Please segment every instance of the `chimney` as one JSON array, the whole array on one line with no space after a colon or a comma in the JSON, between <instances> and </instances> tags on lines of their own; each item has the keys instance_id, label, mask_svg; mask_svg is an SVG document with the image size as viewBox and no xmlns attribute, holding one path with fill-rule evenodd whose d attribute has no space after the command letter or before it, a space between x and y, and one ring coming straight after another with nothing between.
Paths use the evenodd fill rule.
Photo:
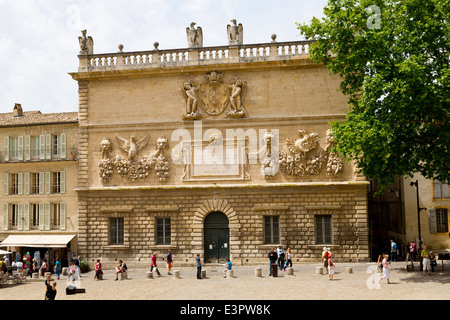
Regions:
<instances>
[{"instance_id":1,"label":"chimney","mask_svg":"<svg viewBox=\"0 0 450 320\"><path fill-rule=\"evenodd\" d=\"M16 103L13 110L13 116L16 117L22 117L23 115L23 110L21 104L18 104Z\"/></svg>"}]
</instances>

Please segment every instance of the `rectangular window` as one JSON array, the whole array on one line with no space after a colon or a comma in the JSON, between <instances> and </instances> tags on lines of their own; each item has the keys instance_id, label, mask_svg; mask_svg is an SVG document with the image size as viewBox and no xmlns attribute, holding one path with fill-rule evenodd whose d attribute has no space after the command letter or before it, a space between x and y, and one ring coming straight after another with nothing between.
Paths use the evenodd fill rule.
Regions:
<instances>
[{"instance_id":1,"label":"rectangular window","mask_svg":"<svg viewBox=\"0 0 450 320\"><path fill-rule=\"evenodd\" d=\"M33 194L39 194L40 178L40 174L38 173L32 173L30 174L31 184L30 193Z\"/></svg>"},{"instance_id":2,"label":"rectangular window","mask_svg":"<svg viewBox=\"0 0 450 320\"><path fill-rule=\"evenodd\" d=\"M19 152L19 150L18 137L10 137L10 160L18 160Z\"/></svg>"},{"instance_id":3,"label":"rectangular window","mask_svg":"<svg viewBox=\"0 0 450 320\"><path fill-rule=\"evenodd\" d=\"M316 244L332 244L332 230L331 215L317 215L319 216L315 216L315 223L316 229L315 227L316 235Z\"/></svg>"},{"instance_id":4,"label":"rectangular window","mask_svg":"<svg viewBox=\"0 0 450 320\"><path fill-rule=\"evenodd\" d=\"M436 223L437 233L447 233L448 231L448 209L436 209Z\"/></svg>"},{"instance_id":5,"label":"rectangular window","mask_svg":"<svg viewBox=\"0 0 450 320\"><path fill-rule=\"evenodd\" d=\"M17 195L19 192L19 175L17 174L10 174L10 195Z\"/></svg>"},{"instance_id":6,"label":"rectangular window","mask_svg":"<svg viewBox=\"0 0 450 320\"><path fill-rule=\"evenodd\" d=\"M171 244L171 222L170 218L160 218L162 219L157 219L156 241L157 244L164 244L166 245Z\"/></svg>"},{"instance_id":7,"label":"rectangular window","mask_svg":"<svg viewBox=\"0 0 450 320\"><path fill-rule=\"evenodd\" d=\"M59 227L60 225L60 207L59 203L53 203L52 206L52 225L56 227Z\"/></svg>"},{"instance_id":8,"label":"rectangular window","mask_svg":"<svg viewBox=\"0 0 450 320\"><path fill-rule=\"evenodd\" d=\"M449 185L447 184L442 183L436 180L433 180L433 185L434 199L448 199L449 197Z\"/></svg>"},{"instance_id":9,"label":"rectangular window","mask_svg":"<svg viewBox=\"0 0 450 320\"><path fill-rule=\"evenodd\" d=\"M31 159L34 160L39 160L40 151L40 147L39 136L32 136L31 139Z\"/></svg>"},{"instance_id":10,"label":"rectangular window","mask_svg":"<svg viewBox=\"0 0 450 320\"><path fill-rule=\"evenodd\" d=\"M17 227L18 221L18 205L16 204L11 204L11 216L10 214L11 220L11 227Z\"/></svg>"},{"instance_id":11,"label":"rectangular window","mask_svg":"<svg viewBox=\"0 0 450 320\"><path fill-rule=\"evenodd\" d=\"M270 244L278 244L280 241L280 225L279 220L280 222L279 216L265 216L264 219L264 237L265 243Z\"/></svg>"},{"instance_id":12,"label":"rectangular window","mask_svg":"<svg viewBox=\"0 0 450 320\"><path fill-rule=\"evenodd\" d=\"M52 193L61 193L61 172L53 172L52 175Z\"/></svg>"},{"instance_id":13,"label":"rectangular window","mask_svg":"<svg viewBox=\"0 0 450 320\"><path fill-rule=\"evenodd\" d=\"M31 223L32 227L39 227L39 204L30 204L31 216Z\"/></svg>"},{"instance_id":14,"label":"rectangular window","mask_svg":"<svg viewBox=\"0 0 450 320\"><path fill-rule=\"evenodd\" d=\"M124 219L122 218L111 218L110 221L110 245L123 245L124 243Z\"/></svg>"}]
</instances>

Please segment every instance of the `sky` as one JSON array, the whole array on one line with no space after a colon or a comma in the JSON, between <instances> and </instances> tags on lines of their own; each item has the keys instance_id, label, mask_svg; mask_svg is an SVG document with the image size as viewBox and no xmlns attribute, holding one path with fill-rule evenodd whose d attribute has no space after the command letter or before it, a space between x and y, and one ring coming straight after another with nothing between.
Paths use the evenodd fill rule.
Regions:
<instances>
[{"instance_id":1,"label":"sky","mask_svg":"<svg viewBox=\"0 0 450 320\"><path fill-rule=\"evenodd\" d=\"M78 71L79 37L83 28L87 30L88 36L92 36L94 41L94 53L107 53L118 52L119 43L124 46L124 52L153 50L153 43L158 41L160 50L170 49L187 48L186 28L194 21L202 28L204 36L204 46L222 46L228 43L226 28L232 18L244 25L244 44L265 43L271 42L271 35L276 33L278 42L303 40L296 23L309 23L313 17L322 17L327 0L239 0L132 0L128 1L108 0L75 1L71 0L0 0L0 113L12 112L15 103L20 103L25 111L39 111L43 113L70 112L78 112L78 84L68 73Z\"/></svg>"}]
</instances>

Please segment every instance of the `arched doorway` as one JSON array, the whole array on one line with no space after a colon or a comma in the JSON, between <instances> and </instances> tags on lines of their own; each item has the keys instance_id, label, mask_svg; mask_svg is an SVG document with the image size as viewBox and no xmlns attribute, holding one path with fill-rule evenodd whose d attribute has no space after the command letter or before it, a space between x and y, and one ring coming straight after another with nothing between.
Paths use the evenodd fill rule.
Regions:
<instances>
[{"instance_id":1,"label":"arched doorway","mask_svg":"<svg viewBox=\"0 0 450 320\"><path fill-rule=\"evenodd\" d=\"M230 238L229 221L227 217L224 213L215 211L209 214L206 218L204 222L204 259L206 263L224 263L226 258L230 258Z\"/></svg>"}]
</instances>

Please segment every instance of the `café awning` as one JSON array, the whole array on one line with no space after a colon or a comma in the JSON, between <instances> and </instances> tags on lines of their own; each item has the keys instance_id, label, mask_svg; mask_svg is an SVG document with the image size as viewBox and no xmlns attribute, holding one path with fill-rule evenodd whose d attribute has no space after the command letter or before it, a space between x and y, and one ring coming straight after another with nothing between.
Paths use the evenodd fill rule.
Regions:
<instances>
[{"instance_id":1,"label":"caf\u00e9 awning","mask_svg":"<svg viewBox=\"0 0 450 320\"><path fill-rule=\"evenodd\" d=\"M74 235L9 235L0 245L0 247L20 247L43 248L65 248L70 241L76 236Z\"/></svg>"}]
</instances>

